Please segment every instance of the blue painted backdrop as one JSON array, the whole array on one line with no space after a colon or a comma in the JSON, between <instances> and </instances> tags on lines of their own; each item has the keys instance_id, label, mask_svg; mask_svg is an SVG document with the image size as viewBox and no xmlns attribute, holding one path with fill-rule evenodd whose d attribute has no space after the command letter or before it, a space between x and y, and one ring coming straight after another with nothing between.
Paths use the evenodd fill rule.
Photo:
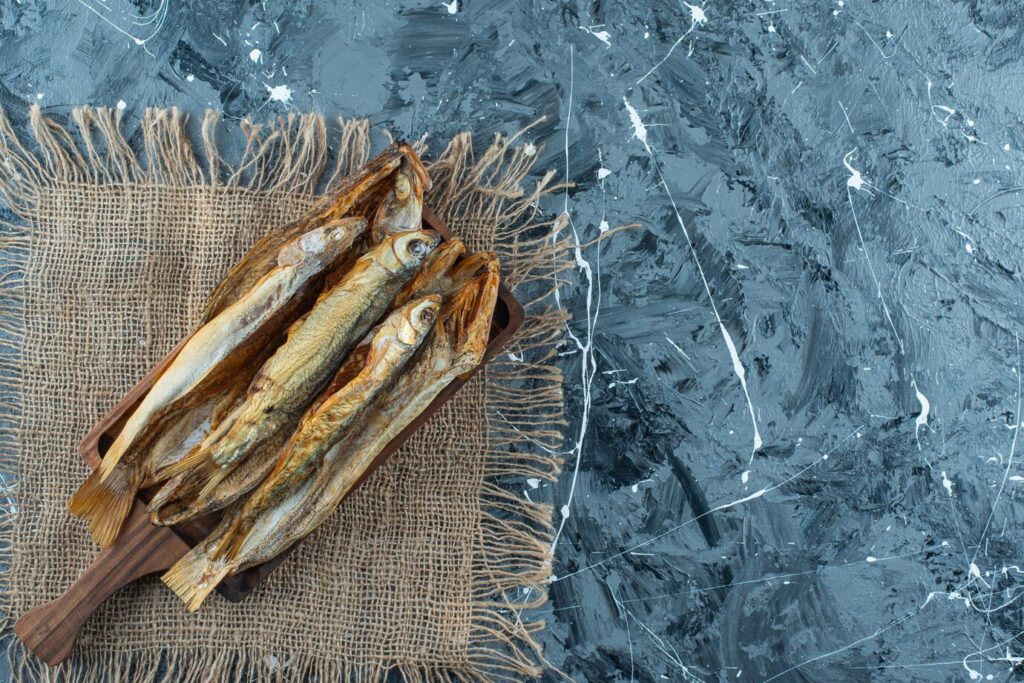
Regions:
<instances>
[{"instance_id":1,"label":"blue painted backdrop","mask_svg":"<svg viewBox=\"0 0 1024 683\"><path fill-rule=\"evenodd\" d=\"M578 188L549 202L551 212L567 210L581 243L608 227L637 221L643 227L583 251L560 300L576 317L564 356L570 425L563 481L528 494L553 501L560 524L544 642L549 660L580 681L1012 680L1023 655L1021 451L1022 213L1022 15L1016 2L744 0L705 2L412 2L104 0L6 0L0 4L0 104L13 113L34 102L58 116L80 102L125 107L129 128L148 104L221 109L233 117L311 110L370 118L407 138L473 129L482 141L547 116L527 137L541 149L540 166L560 169Z\"/></svg>"}]
</instances>

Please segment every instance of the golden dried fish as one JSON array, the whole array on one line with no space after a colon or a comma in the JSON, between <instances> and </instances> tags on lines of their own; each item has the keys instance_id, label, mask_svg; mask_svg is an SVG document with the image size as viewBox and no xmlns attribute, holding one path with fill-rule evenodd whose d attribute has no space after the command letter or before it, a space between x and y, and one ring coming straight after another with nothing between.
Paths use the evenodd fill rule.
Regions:
<instances>
[{"instance_id":1,"label":"golden dried fish","mask_svg":"<svg viewBox=\"0 0 1024 683\"><path fill-rule=\"evenodd\" d=\"M346 353L387 309L397 292L439 243L439 236L432 231L412 231L389 237L360 258L341 282L331 290L325 291L306 317L293 325L285 342L261 368L250 386L246 401L227 433L218 439L208 438L203 445L164 472L168 478L210 461L222 467L243 457L249 449L276 433L296 415L304 411L341 363Z\"/></svg>"},{"instance_id":2,"label":"golden dried fish","mask_svg":"<svg viewBox=\"0 0 1024 683\"><path fill-rule=\"evenodd\" d=\"M373 220L371 234L373 241L378 242L390 235L420 228L422 221L422 203L424 190L429 188L429 176L425 177L418 172L417 164L421 170L423 165L414 163L410 157L404 157L395 177L393 186L378 207Z\"/></svg>"},{"instance_id":3,"label":"golden dried fish","mask_svg":"<svg viewBox=\"0 0 1024 683\"><path fill-rule=\"evenodd\" d=\"M304 217L282 228L267 232L228 273L211 296L203 316L203 321L211 319L234 301L274 267L273 256L284 243L314 228L350 216L371 217L375 208L392 189L391 179L400 168L411 168L422 186L429 189L430 181L423 164L407 143L395 143L368 162L358 173L344 177L330 195L311 209ZM420 227L418 221L414 228Z\"/></svg>"},{"instance_id":4,"label":"golden dried fish","mask_svg":"<svg viewBox=\"0 0 1024 683\"><path fill-rule=\"evenodd\" d=\"M377 397L394 381L431 329L442 299L434 295L410 303L394 311L373 333L364 367L353 379L321 401L300 420L298 428L287 444L271 474L246 501L233 526L222 539L222 543L231 544L234 538L242 541L260 514L283 500L309 476L320 463L323 456L344 435L346 430ZM229 554L233 551L230 545L221 551Z\"/></svg>"},{"instance_id":5,"label":"golden dried fish","mask_svg":"<svg viewBox=\"0 0 1024 683\"><path fill-rule=\"evenodd\" d=\"M224 508L260 484L272 470L284 445L294 430L295 424L286 425L277 435L249 453L248 457L222 468L211 462L205 463L198 468L177 475L164 483L147 508L153 523L157 525L171 525ZM365 364L369 349L369 343L363 343L351 352L327 387L308 409L313 411L329 396L353 379Z\"/></svg>"},{"instance_id":6,"label":"golden dried fish","mask_svg":"<svg viewBox=\"0 0 1024 683\"><path fill-rule=\"evenodd\" d=\"M394 307L400 306L416 298L432 294L442 293L446 289L447 275L455 262L465 254L465 245L459 240L455 238L445 241L435 250L409 283L405 285L395 297Z\"/></svg>"},{"instance_id":7,"label":"golden dried fish","mask_svg":"<svg viewBox=\"0 0 1024 683\"><path fill-rule=\"evenodd\" d=\"M180 410L167 426L154 441L145 458L147 475L182 458L197 444L210 433L243 398L248 383L243 377L220 394L206 399L194 407ZM123 459L119 466L128 464Z\"/></svg>"},{"instance_id":8,"label":"golden dried fish","mask_svg":"<svg viewBox=\"0 0 1024 683\"><path fill-rule=\"evenodd\" d=\"M285 244L277 253L277 265L237 301L192 334L129 417L98 467L69 501L69 511L88 520L93 538L102 546L110 545L116 538L144 476L148 474L143 464L154 444L183 411L190 409L210 396L219 394L237 379L239 371L261 354L291 316L297 299L301 298L305 285L337 261L366 226L364 219L352 218L312 230ZM123 459L127 466L118 469Z\"/></svg>"},{"instance_id":9,"label":"golden dried fish","mask_svg":"<svg viewBox=\"0 0 1024 683\"><path fill-rule=\"evenodd\" d=\"M311 532L328 517L364 475L379 453L457 376L478 365L483 356L498 288L497 268L487 267L467 283L442 306L441 315L420 352L391 388L374 403L358 427L329 451L315 477L308 479L285 498L259 515L241 541L232 545L232 554L218 555L241 510L235 507L211 534L171 568L162 579L194 612L225 577L271 559Z\"/></svg>"},{"instance_id":10,"label":"golden dried fish","mask_svg":"<svg viewBox=\"0 0 1024 683\"><path fill-rule=\"evenodd\" d=\"M275 267L275 257L282 245L315 228L343 218L351 211L356 203L376 186L384 184L405 158L397 145L392 145L368 163L358 174L345 177L333 195L316 206L305 216L287 226L267 232L227 274L211 295L202 319L210 320L234 302L244 293L252 289L259 280Z\"/></svg>"},{"instance_id":11,"label":"golden dried fish","mask_svg":"<svg viewBox=\"0 0 1024 683\"><path fill-rule=\"evenodd\" d=\"M344 262L327 275L326 286L333 287L342 279L356 259L370 247L388 235L422 228L422 190L430 187L430 180L421 162L409 146L403 144L398 148L403 157L399 170L394 173L391 187L382 182L358 201L351 211L358 213L362 212L375 216L371 233L358 243Z\"/></svg>"}]
</instances>

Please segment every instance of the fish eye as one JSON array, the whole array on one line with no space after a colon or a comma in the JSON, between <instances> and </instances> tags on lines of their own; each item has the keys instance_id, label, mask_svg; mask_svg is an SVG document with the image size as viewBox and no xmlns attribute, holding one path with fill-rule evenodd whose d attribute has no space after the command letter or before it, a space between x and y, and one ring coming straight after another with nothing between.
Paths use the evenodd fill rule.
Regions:
<instances>
[{"instance_id":1,"label":"fish eye","mask_svg":"<svg viewBox=\"0 0 1024 683\"><path fill-rule=\"evenodd\" d=\"M399 176L395 185L395 195L398 200L404 200L408 198L411 193L411 185L409 180L404 176Z\"/></svg>"},{"instance_id":2,"label":"fish eye","mask_svg":"<svg viewBox=\"0 0 1024 683\"><path fill-rule=\"evenodd\" d=\"M424 310L420 314L420 319L424 324L428 324L432 322L436 316L436 312L434 308L429 308Z\"/></svg>"},{"instance_id":3,"label":"fish eye","mask_svg":"<svg viewBox=\"0 0 1024 683\"><path fill-rule=\"evenodd\" d=\"M415 257L420 257L426 254L428 250L428 245L424 240L418 239L413 239L408 244L407 249L410 254Z\"/></svg>"}]
</instances>

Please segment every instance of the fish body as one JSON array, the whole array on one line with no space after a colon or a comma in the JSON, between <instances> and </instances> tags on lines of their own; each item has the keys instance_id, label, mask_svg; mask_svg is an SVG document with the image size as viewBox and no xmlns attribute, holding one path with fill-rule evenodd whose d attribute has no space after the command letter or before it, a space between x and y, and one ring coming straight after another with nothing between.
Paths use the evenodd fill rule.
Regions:
<instances>
[{"instance_id":1,"label":"fish body","mask_svg":"<svg viewBox=\"0 0 1024 683\"><path fill-rule=\"evenodd\" d=\"M277 253L277 265L259 280L251 290L192 334L157 379L127 420L95 471L69 501L69 511L89 521L94 540L105 548L115 540L128 513L137 490L150 473L153 448L160 452L162 437L176 422L210 397L219 395L238 381L239 373L261 356L265 358L268 345L280 332L309 282L338 260L367 225L363 219L347 219L331 226L312 230L285 244ZM165 452L155 459L162 462L167 460Z\"/></svg>"},{"instance_id":2,"label":"fish body","mask_svg":"<svg viewBox=\"0 0 1024 683\"><path fill-rule=\"evenodd\" d=\"M482 360L498 287L497 269L488 266L469 280L442 305L440 316L415 357L389 389L380 396L364 414L358 425L324 455L322 464L313 477L307 478L255 518L244 537L228 546L225 542L243 512L235 507L204 542L198 545L161 578L186 604L189 610L195 611L223 578L273 558L317 528L335 509L365 475L380 452L427 407L454 378L470 369Z\"/></svg>"},{"instance_id":3,"label":"fish body","mask_svg":"<svg viewBox=\"0 0 1024 683\"><path fill-rule=\"evenodd\" d=\"M259 371L250 386L246 400L229 430L218 440L209 439L202 447L165 471L170 477L209 460L222 467L242 458L250 449L277 432L293 418L303 412L341 363L346 354L387 309L397 292L439 243L439 236L431 231L413 231L389 237L361 257L338 285L323 293L310 312L289 330L288 337Z\"/></svg>"},{"instance_id":4,"label":"fish body","mask_svg":"<svg viewBox=\"0 0 1024 683\"><path fill-rule=\"evenodd\" d=\"M252 527L259 515L285 498L319 466L325 453L344 436L346 430L362 413L398 376L431 329L442 300L435 294L410 303L392 312L373 334L363 368L355 377L321 400L304 415L281 455L272 473L247 500L236 522L225 537L225 544L244 537ZM229 546L224 552L232 553Z\"/></svg>"}]
</instances>

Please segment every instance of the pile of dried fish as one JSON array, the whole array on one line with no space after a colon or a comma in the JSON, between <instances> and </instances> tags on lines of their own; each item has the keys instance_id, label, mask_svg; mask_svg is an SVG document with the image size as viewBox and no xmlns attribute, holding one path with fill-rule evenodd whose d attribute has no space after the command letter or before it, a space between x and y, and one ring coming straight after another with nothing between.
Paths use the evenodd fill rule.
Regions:
<instances>
[{"instance_id":1,"label":"pile of dried fish","mask_svg":"<svg viewBox=\"0 0 1024 683\"><path fill-rule=\"evenodd\" d=\"M180 344L174 356L127 419L101 463L69 501L70 512L87 520L94 539L104 548L115 541L140 489L154 487L148 510L155 525L175 524L226 508L218 526L162 578L195 611L223 578L274 558L320 525L364 476L388 443L416 418L452 380L479 365L484 354L498 290L499 264L493 253L466 254L462 243L422 229L422 199L431 179L410 146L391 146L301 220L266 235L227 275L211 297L199 328Z\"/></svg>"}]
</instances>

